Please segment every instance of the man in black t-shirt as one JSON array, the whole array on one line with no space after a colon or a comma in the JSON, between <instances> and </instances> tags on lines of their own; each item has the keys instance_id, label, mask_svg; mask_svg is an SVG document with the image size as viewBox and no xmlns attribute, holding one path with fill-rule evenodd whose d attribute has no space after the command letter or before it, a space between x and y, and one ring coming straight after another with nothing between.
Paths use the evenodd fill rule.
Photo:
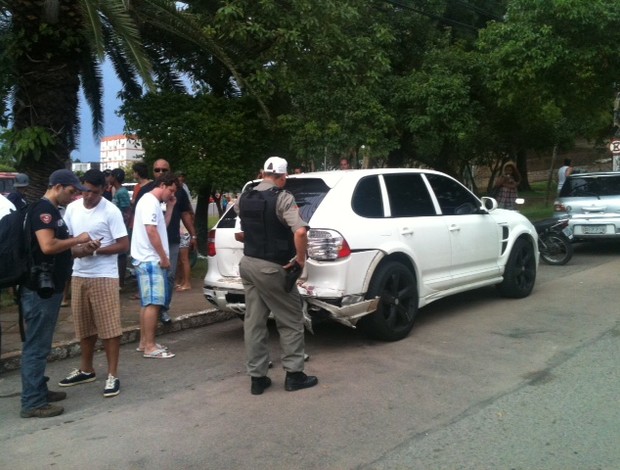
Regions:
<instances>
[{"instance_id":1,"label":"man in black t-shirt","mask_svg":"<svg viewBox=\"0 0 620 470\"><path fill-rule=\"evenodd\" d=\"M44 418L63 414L64 408L49 403L66 399L66 393L49 391L47 385L48 378L45 374L47 358L51 350L51 345L65 285L71 274L72 265L71 248L82 243L87 250L95 251L101 243L92 240L87 232L71 238L58 209L59 205L66 206L78 192L84 190L78 179L70 170L58 170L50 175L48 188L43 198L34 203L28 215L31 225L30 234L34 268L29 280L20 287L20 304L26 328L26 337L23 346L21 365L22 387L20 416L24 418L37 417Z\"/></svg>"},{"instance_id":2,"label":"man in black t-shirt","mask_svg":"<svg viewBox=\"0 0 620 470\"><path fill-rule=\"evenodd\" d=\"M171 294L169 297L171 299L174 291L176 272L178 261L180 242L180 221L182 220L191 237L191 242L190 249L194 251L197 247L197 239L195 227L193 221L193 209L188 195L181 187L167 203L166 206L162 208L164 212L167 226L167 232L169 247L169 257L171 265L168 274L169 286ZM170 171L170 164L164 159L155 160L153 167L154 180L148 183L141 188L136 200L136 204L141 197L151 191L159 184L158 179L165 174ZM160 311L160 320L165 324L170 324L171 320L168 312L170 304L163 306Z\"/></svg>"}]
</instances>

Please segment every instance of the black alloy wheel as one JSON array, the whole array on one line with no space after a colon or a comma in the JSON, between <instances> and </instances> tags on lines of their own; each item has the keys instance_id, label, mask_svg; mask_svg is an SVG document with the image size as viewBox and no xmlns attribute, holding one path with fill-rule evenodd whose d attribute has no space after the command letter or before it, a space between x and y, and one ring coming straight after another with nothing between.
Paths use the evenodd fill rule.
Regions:
<instances>
[{"instance_id":1,"label":"black alloy wheel","mask_svg":"<svg viewBox=\"0 0 620 470\"><path fill-rule=\"evenodd\" d=\"M368 299L379 297L379 304L375 312L362 318L359 323L360 328L367 334L375 338L387 341L395 341L405 338L412 329L418 308L418 294L415 276L407 267L398 262L388 261L379 266L373 276L366 297Z\"/></svg>"}]
</instances>

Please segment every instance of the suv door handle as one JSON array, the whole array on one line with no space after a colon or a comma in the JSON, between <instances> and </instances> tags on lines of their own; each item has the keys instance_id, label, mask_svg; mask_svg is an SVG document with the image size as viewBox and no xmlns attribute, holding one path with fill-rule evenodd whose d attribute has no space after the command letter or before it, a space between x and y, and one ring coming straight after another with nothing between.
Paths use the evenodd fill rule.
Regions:
<instances>
[{"instance_id":1,"label":"suv door handle","mask_svg":"<svg viewBox=\"0 0 620 470\"><path fill-rule=\"evenodd\" d=\"M460 226L456 225L457 224L453 224L449 226L449 231L453 232L458 231L460 231Z\"/></svg>"},{"instance_id":2,"label":"suv door handle","mask_svg":"<svg viewBox=\"0 0 620 470\"><path fill-rule=\"evenodd\" d=\"M412 228L404 227L402 229L401 227L400 234L403 235L411 235L415 232L414 231Z\"/></svg>"}]
</instances>

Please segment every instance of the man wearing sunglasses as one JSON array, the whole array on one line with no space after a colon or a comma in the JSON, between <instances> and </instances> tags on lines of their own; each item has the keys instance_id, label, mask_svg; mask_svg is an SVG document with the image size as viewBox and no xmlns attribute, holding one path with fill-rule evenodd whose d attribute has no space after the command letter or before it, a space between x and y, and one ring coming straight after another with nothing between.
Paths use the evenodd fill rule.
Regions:
<instances>
[{"instance_id":1,"label":"man wearing sunglasses","mask_svg":"<svg viewBox=\"0 0 620 470\"><path fill-rule=\"evenodd\" d=\"M189 197L182 187L179 187L175 194L166 204L162 206L164 213L167 226L167 230L170 265L168 272L169 285L171 292L174 292L175 281L180 245L180 221L182 220L191 237L190 251L197 249L197 239L196 232L193 220L193 209ZM154 161L153 168L154 180L141 188L136 200L136 204L144 194L146 194L159 185L158 180L171 171L169 162L163 159ZM168 313L172 296L170 294L167 305L164 305L160 311L160 320L165 324L171 324L171 319Z\"/></svg>"}]
</instances>

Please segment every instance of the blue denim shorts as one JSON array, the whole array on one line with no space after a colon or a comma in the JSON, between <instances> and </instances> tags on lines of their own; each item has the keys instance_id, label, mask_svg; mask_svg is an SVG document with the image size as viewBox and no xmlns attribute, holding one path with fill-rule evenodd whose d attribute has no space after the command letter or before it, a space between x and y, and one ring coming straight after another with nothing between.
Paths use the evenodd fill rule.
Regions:
<instances>
[{"instance_id":1,"label":"blue denim shorts","mask_svg":"<svg viewBox=\"0 0 620 470\"><path fill-rule=\"evenodd\" d=\"M159 262L138 262L134 261L134 263L142 307L150 305L157 305L161 306L168 305L170 301L171 293L170 283L168 281L168 270L160 268Z\"/></svg>"}]
</instances>

